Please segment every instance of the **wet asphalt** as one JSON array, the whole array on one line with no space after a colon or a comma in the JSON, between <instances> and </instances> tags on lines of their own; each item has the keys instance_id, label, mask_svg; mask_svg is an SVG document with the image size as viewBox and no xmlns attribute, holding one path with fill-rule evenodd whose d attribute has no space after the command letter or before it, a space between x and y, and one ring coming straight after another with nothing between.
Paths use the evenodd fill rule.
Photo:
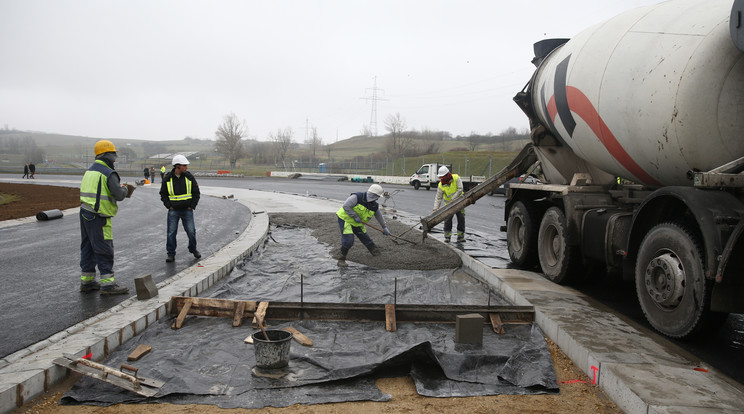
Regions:
<instances>
[{"instance_id":1,"label":"wet asphalt","mask_svg":"<svg viewBox=\"0 0 744 414\"><path fill-rule=\"evenodd\" d=\"M80 276L80 234L78 213L67 214L61 219L28 223L0 229L0 284L3 290L0 302L0 357L4 357L95 315L136 294L134 278L150 273L156 284L198 262L187 250L188 240L183 229L179 228L176 262L166 264L166 210L159 198L159 184L137 188L131 197L119 203L119 211L113 222L115 259L114 268L116 283L131 289L128 295L102 296L97 292L83 293L79 292ZM204 258L234 240L246 227L250 219L250 212L245 206L232 200L203 196L195 212L197 246ZM54 178L79 181L81 177L38 177L37 184L53 184L44 182L45 178ZM133 178L122 177L123 181L135 182Z\"/></svg>"}]
</instances>

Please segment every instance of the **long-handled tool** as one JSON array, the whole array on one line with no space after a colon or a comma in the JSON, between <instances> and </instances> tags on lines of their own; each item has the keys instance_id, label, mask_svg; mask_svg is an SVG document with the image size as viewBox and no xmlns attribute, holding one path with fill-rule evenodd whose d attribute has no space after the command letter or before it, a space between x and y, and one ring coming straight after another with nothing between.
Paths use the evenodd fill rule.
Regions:
<instances>
[{"instance_id":1,"label":"long-handled tool","mask_svg":"<svg viewBox=\"0 0 744 414\"><path fill-rule=\"evenodd\" d=\"M392 238L402 240L409 243L416 245L416 243L412 241L390 234L390 238L391 236ZM371 228L381 232L384 234L384 232L383 230L371 225L368 223L366 223L367 226Z\"/></svg>"},{"instance_id":2,"label":"long-handled tool","mask_svg":"<svg viewBox=\"0 0 744 414\"><path fill-rule=\"evenodd\" d=\"M63 354L63 357L57 358L53 361L55 364L69 369L76 372L120 387L146 397L153 397L165 383L164 381L142 377L137 375L137 368L122 363L120 371L102 364L68 354ZM133 375L122 372L125 369L131 371Z\"/></svg>"}]
</instances>

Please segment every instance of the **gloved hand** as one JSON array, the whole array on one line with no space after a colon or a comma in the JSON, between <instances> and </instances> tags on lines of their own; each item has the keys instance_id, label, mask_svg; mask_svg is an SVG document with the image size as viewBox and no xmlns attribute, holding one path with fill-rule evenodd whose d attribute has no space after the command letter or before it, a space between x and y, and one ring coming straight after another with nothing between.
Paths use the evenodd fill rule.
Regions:
<instances>
[{"instance_id":1,"label":"gloved hand","mask_svg":"<svg viewBox=\"0 0 744 414\"><path fill-rule=\"evenodd\" d=\"M386 227L384 228L383 229L383 234L386 236L390 236L391 234L388 228Z\"/></svg>"},{"instance_id":2,"label":"gloved hand","mask_svg":"<svg viewBox=\"0 0 744 414\"><path fill-rule=\"evenodd\" d=\"M357 217L354 217L355 222L359 223L363 223L362 222L361 218Z\"/></svg>"}]
</instances>

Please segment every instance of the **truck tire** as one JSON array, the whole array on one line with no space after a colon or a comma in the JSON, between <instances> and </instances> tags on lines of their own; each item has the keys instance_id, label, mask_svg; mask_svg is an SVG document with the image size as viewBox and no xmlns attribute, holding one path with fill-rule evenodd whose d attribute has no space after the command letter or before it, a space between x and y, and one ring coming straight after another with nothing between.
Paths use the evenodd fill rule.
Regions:
<instances>
[{"instance_id":1,"label":"truck tire","mask_svg":"<svg viewBox=\"0 0 744 414\"><path fill-rule=\"evenodd\" d=\"M507 245L510 258L513 263L522 267L529 267L534 266L537 262L537 244L540 215L538 209L531 203L526 204L521 201L517 201L512 207L509 213L507 224Z\"/></svg>"},{"instance_id":2,"label":"truck tire","mask_svg":"<svg viewBox=\"0 0 744 414\"><path fill-rule=\"evenodd\" d=\"M579 255L577 246L569 245L567 241L568 233L565 215L559 207L551 207L543 214L538 233L537 249L540 264L545 277L558 284L567 284L579 278L581 271L581 259Z\"/></svg>"},{"instance_id":3,"label":"truck tire","mask_svg":"<svg viewBox=\"0 0 744 414\"><path fill-rule=\"evenodd\" d=\"M418 181L414 181L413 184L414 189L417 190L420 188L420 182Z\"/></svg>"},{"instance_id":4,"label":"truck tire","mask_svg":"<svg viewBox=\"0 0 744 414\"><path fill-rule=\"evenodd\" d=\"M654 227L647 233L640 246L635 271L636 291L640 305L647 320L658 332L673 338L693 337L703 332L706 320L716 319L709 310L712 283L705 279L702 260L702 250L698 241L688 230L676 223L663 223Z\"/></svg>"}]
</instances>

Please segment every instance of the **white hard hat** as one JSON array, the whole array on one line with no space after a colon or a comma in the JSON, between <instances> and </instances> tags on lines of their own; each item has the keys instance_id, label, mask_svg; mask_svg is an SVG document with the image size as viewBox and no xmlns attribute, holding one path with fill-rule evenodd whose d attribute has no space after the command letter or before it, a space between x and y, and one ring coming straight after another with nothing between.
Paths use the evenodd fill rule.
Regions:
<instances>
[{"instance_id":1,"label":"white hard hat","mask_svg":"<svg viewBox=\"0 0 744 414\"><path fill-rule=\"evenodd\" d=\"M188 165L189 163L188 159L184 156L179 154L174 156L172 161L172 165L174 166L178 164L183 165Z\"/></svg>"},{"instance_id":2,"label":"white hard hat","mask_svg":"<svg viewBox=\"0 0 744 414\"><path fill-rule=\"evenodd\" d=\"M367 193L371 193L379 197L383 195L383 189L380 185L376 184L372 184L369 188Z\"/></svg>"},{"instance_id":3,"label":"white hard hat","mask_svg":"<svg viewBox=\"0 0 744 414\"><path fill-rule=\"evenodd\" d=\"M445 166L441 166L438 171L438 177L441 178L449 173L451 171Z\"/></svg>"}]
</instances>

